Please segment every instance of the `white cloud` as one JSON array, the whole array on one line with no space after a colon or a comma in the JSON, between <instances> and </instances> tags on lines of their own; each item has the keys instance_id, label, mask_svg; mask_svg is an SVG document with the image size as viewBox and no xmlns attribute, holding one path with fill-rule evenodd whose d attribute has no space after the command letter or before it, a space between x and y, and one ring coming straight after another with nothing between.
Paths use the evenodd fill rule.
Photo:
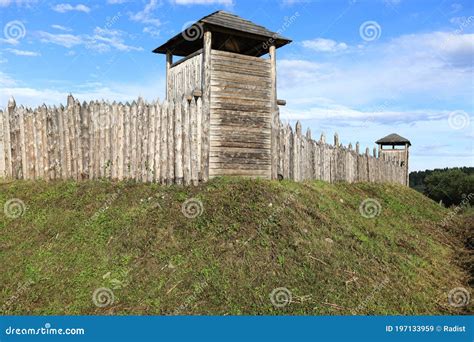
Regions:
<instances>
[{"instance_id":1,"label":"white cloud","mask_svg":"<svg viewBox=\"0 0 474 342\"><path fill-rule=\"evenodd\" d=\"M160 35L160 31L157 29L151 26L148 26L143 29L144 34L145 33L148 33L150 36L155 37L159 37Z\"/></svg>"},{"instance_id":2,"label":"white cloud","mask_svg":"<svg viewBox=\"0 0 474 342\"><path fill-rule=\"evenodd\" d=\"M18 45L19 44L19 40L17 39L10 38L4 39L5 38L0 38L0 42L6 44L14 45Z\"/></svg>"},{"instance_id":3,"label":"white cloud","mask_svg":"<svg viewBox=\"0 0 474 342\"><path fill-rule=\"evenodd\" d=\"M37 88L23 85L0 72L0 107L5 107L10 97L14 97L16 101L17 105L22 105L30 107L40 106L44 103L48 105L54 105L65 104L67 96L70 92L76 98L81 101L94 101L100 99L108 101L126 102L135 100L140 96L149 101L157 100L157 94L164 94L164 90L165 80L161 74L154 74L149 76L149 78L136 83L109 83L105 84L98 82L88 84L84 84L73 89L56 89L45 87Z\"/></svg>"},{"instance_id":4,"label":"white cloud","mask_svg":"<svg viewBox=\"0 0 474 342\"><path fill-rule=\"evenodd\" d=\"M232 6L233 4L233 0L172 0L173 3L177 5L217 5Z\"/></svg>"},{"instance_id":5,"label":"white cloud","mask_svg":"<svg viewBox=\"0 0 474 342\"><path fill-rule=\"evenodd\" d=\"M315 51L324 52L336 52L344 50L346 50L348 47L346 43L342 42L339 43L333 40L329 39L319 38L315 38L317 39L310 40L306 40L302 42L303 47L311 49Z\"/></svg>"},{"instance_id":6,"label":"white cloud","mask_svg":"<svg viewBox=\"0 0 474 342\"><path fill-rule=\"evenodd\" d=\"M291 6L297 4L303 3L307 3L311 1L312 0L281 0L281 4L285 6Z\"/></svg>"},{"instance_id":7,"label":"white cloud","mask_svg":"<svg viewBox=\"0 0 474 342\"><path fill-rule=\"evenodd\" d=\"M452 5L451 3L451 13L456 13L460 11L461 9L462 11L463 6L461 4L457 3L453 3Z\"/></svg>"},{"instance_id":8,"label":"white cloud","mask_svg":"<svg viewBox=\"0 0 474 342\"><path fill-rule=\"evenodd\" d=\"M46 43L50 43L62 46L68 48L83 44L83 39L79 36L78 36L71 34L53 34L48 32L40 31L39 30L38 34L40 38L40 41Z\"/></svg>"},{"instance_id":9,"label":"white cloud","mask_svg":"<svg viewBox=\"0 0 474 342\"><path fill-rule=\"evenodd\" d=\"M85 5L81 4L78 4L74 6L70 4L56 4L52 9L57 12L61 13L65 13L71 11L76 11L81 12L88 13L90 12L90 8Z\"/></svg>"},{"instance_id":10,"label":"white cloud","mask_svg":"<svg viewBox=\"0 0 474 342\"><path fill-rule=\"evenodd\" d=\"M390 7L394 7L399 5L401 2L401 0L384 0L385 5Z\"/></svg>"},{"instance_id":11,"label":"white cloud","mask_svg":"<svg viewBox=\"0 0 474 342\"><path fill-rule=\"evenodd\" d=\"M51 25L52 28L62 31L71 32L72 30L73 29L64 26L53 24L55 25Z\"/></svg>"},{"instance_id":12,"label":"white cloud","mask_svg":"<svg viewBox=\"0 0 474 342\"><path fill-rule=\"evenodd\" d=\"M403 103L413 104L414 108L423 107L423 103L435 103L441 106L447 102L458 102L464 106L472 105L472 76L474 52L474 34L456 34L445 32L434 32L422 34L405 35L384 43L369 44L360 49L349 48L344 54L336 54L326 58L317 58L324 61L315 63L313 53L308 54L308 61L302 58L294 60L287 59L278 61L278 84L280 92L289 104L298 104L298 108L317 103L315 99L323 98L351 107L363 108L384 103L386 107L394 107Z\"/></svg>"},{"instance_id":13,"label":"white cloud","mask_svg":"<svg viewBox=\"0 0 474 342\"><path fill-rule=\"evenodd\" d=\"M127 52L130 51L140 51L144 50L140 47L136 47L127 45L123 42L122 36L122 32L117 30L104 29L99 27L95 27L94 34L87 43L92 49L99 47L104 51L109 51L110 47L118 50Z\"/></svg>"},{"instance_id":14,"label":"white cloud","mask_svg":"<svg viewBox=\"0 0 474 342\"><path fill-rule=\"evenodd\" d=\"M17 82L8 75L0 71L0 87L15 87L17 84ZM3 103L7 103L5 102L0 102L0 104ZM8 102L8 98L7 96L7 100Z\"/></svg>"},{"instance_id":15,"label":"white cloud","mask_svg":"<svg viewBox=\"0 0 474 342\"><path fill-rule=\"evenodd\" d=\"M37 0L0 0L0 7L7 7L14 4L14 5L21 6L25 6L27 7L38 2Z\"/></svg>"},{"instance_id":16,"label":"white cloud","mask_svg":"<svg viewBox=\"0 0 474 342\"><path fill-rule=\"evenodd\" d=\"M25 56L34 57L42 55L38 52L23 50L14 49L10 48L7 48L6 51L18 56Z\"/></svg>"},{"instance_id":17,"label":"white cloud","mask_svg":"<svg viewBox=\"0 0 474 342\"><path fill-rule=\"evenodd\" d=\"M55 34L42 31L38 32L41 42L46 43L50 43L62 46L67 48L71 48L77 46L85 46L86 48L100 53L107 52L113 49L126 52L133 51L142 51L144 48L132 46L125 44L124 37L127 35L123 32L118 30L114 30L96 27L92 35Z\"/></svg>"},{"instance_id":18,"label":"white cloud","mask_svg":"<svg viewBox=\"0 0 474 342\"><path fill-rule=\"evenodd\" d=\"M157 26L157 27L161 25L161 21L158 19L153 17L153 11L162 4L157 1L159 0L150 0L150 2L146 4L143 10L136 13L131 13L130 15L130 19L134 21L146 24Z\"/></svg>"}]
</instances>

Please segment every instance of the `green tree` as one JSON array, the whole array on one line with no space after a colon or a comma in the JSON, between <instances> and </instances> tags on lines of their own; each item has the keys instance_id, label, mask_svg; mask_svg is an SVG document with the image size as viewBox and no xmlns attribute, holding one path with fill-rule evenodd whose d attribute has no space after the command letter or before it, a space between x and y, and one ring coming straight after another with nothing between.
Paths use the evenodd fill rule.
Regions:
<instances>
[{"instance_id":1,"label":"green tree","mask_svg":"<svg viewBox=\"0 0 474 342\"><path fill-rule=\"evenodd\" d=\"M465 173L462 169L454 168L456 169L449 169L445 171L435 171L428 175L424 180L425 187L424 192L427 196L438 202L441 201L447 206L458 205L465 200L465 204L469 203L474 204L474 174Z\"/></svg>"}]
</instances>

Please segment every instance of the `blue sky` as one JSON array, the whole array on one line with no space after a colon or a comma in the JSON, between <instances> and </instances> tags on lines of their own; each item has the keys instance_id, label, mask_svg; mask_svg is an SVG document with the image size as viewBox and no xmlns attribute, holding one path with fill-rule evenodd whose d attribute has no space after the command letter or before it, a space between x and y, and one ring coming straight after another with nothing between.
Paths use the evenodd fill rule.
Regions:
<instances>
[{"instance_id":1,"label":"blue sky","mask_svg":"<svg viewBox=\"0 0 474 342\"><path fill-rule=\"evenodd\" d=\"M297 119L317 137L324 131L329 139L337 131L343 144L359 141L363 147L372 147L375 140L393 132L412 140L411 170L453 166L474 166L474 110L474 3L470 1L387 0L359 1L306 1L292 0L270 1L222 0L153 0L131 1L122 0L66 2L62 1L0 0L0 83L0 107L5 107L10 96L14 96L18 105L35 106L45 103L51 105L65 103L67 94L71 93L82 101L101 99L130 101L140 96L150 100L164 97L165 61L162 55L152 54L151 50L182 30L186 24L219 9L227 10L291 38L294 42L277 51L278 75L278 97L288 102L281 110L282 119L294 123Z\"/></svg>"}]
</instances>

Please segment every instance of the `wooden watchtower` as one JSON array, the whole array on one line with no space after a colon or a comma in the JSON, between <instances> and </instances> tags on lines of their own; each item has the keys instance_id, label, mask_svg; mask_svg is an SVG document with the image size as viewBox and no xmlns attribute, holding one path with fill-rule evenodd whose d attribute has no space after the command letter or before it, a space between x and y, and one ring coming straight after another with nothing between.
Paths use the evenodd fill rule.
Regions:
<instances>
[{"instance_id":1,"label":"wooden watchtower","mask_svg":"<svg viewBox=\"0 0 474 342\"><path fill-rule=\"evenodd\" d=\"M201 19L157 48L152 52L166 54L166 96L168 100L180 100L184 97L190 98L201 96L203 105L203 146L208 146L208 150L203 149L202 159L204 164L208 163L208 177L228 175L276 178L276 171L272 169L272 120L277 108L276 73L276 49L292 42L278 34L247 20L223 11L218 11ZM172 56L183 57L174 62Z\"/></svg>"},{"instance_id":2,"label":"wooden watchtower","mask_svg":"<svg viewBox=\"0 0 474 342\"><path fill-rule=\"evenodd\" d=\"M376 141L379 147L379 157L399 163L400 166L404 168L406 184L405 185L409 186L409 147L411 146L411 142L407 139L395 133L389 135Z\"/></svg>"}]
</instances>

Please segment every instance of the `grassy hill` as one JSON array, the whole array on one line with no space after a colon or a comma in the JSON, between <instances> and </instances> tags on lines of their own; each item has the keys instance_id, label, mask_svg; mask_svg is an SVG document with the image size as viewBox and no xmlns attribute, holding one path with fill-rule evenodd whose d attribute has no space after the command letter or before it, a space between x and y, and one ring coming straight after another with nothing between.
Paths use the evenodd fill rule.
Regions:
<instances>
[{"instance_id":1,"label":"grassy hill","mask_svg":"<svg viewBox=\"0 0 474 342\"><path fill-rule=\"evenodd\" d=\"M273 182L269 181L221 178L197 187L164 186L126 182L34 182L20 181L0 183L0 204L7 209L0 213L0 313L5 314L361 314L463 314L472 310L472 306L457 308L448 304L447 295L452 288L463 287L471 291L465 263L469 261L465 243L470 225L414 190L397 185ZM443 228L442 221L450 223Z\"/></svg>"}]
</instances>

